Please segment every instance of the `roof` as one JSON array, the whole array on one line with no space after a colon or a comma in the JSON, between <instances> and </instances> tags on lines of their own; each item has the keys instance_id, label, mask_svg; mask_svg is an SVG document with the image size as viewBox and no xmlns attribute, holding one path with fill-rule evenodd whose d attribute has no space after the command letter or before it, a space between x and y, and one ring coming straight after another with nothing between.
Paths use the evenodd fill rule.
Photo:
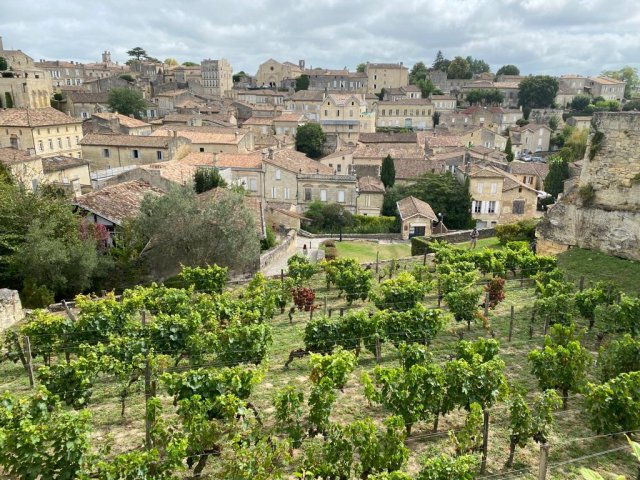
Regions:
<instances>
[{"instance_id":1,"label":"roof","mask_svg":"<svg viewBox=\"0 0 640 480\"><path fill-rule=\"evenodd\" d=\"M466 144L464 137L460 135L457 135L446 132L447 133L431 134L427 134L424 136L425 142L426 147L460 147Z\"/></svg>"},{"instance_id":2,"label":"roof","mask_svg":"<svg viewBox=\"0 0 640 480\"><path fill-rule=\"evenodd\" d=\"M101 113L94 113L93 116L102 120L110 121L109 120L117 119L120 124L128 128L135 128L150 127L150 124L134 118L124 115L118 113L106 112Z\"/></svg>"},{"instance_id":3,"label":"roof","mask_svg":"<svg viewBox=\"0 0 640 480\"><path fill-rule=\"evenodd\" d=\"M201 166L215 166L219 168L252 169L260 169L262 165L262 154L259 152L253 152L245 154L217 153L197 152L191 152L187 155L178 161L181 163L191 165L196 167Z\"/></svg>"},{"instance_id":4,"label":"roof","mask_svg":"<svg viewBox=\"0 0 640 480\"><path fill-rule=\"evenodd\" d=\"M304 120L304 115L302 114L290 112L282 112L280 115L274 118L273 119L274 122L300 122Z\"/></svg>"},{"instance_id":5,"label":"roof","mask_svg":"<svg viewBox=\"0 0 640 480\"><path fill-rule=\"evenodd\" d=\"M547 163L529 162L522 162L515 160L509 163L509 167L510 173L514 174L523 175L535 175L543 179L545 178L549 171L549 167Z\"/></svg>"},{"instance_id":6,"label":"roof","mask_svg":"<svg viewBox=\"0 0 640 480\"><path fill-rule=\"evenodd\" d=\"M324 91L304 90L299 90L290 96L290 100L299 101L317 101L322 102L324 98Z\"/></svg>"},{"instance_id":7,"label":"roof","mask_svg":"<svg viewBox=\"0 0 640 480\"><path fill-rule=\"evenodd\" d=\"M150 137L164 137L173 136L174 132L179 136L189 139L193 144L237 144L243 139L248 130L224 127L191 127L179 125L166 125L154 131Z\"/></svg>"},{"instance_id":8,"label":"roof","mask_svg":"<svg viewBox=\"0 0 640 480\"><path fill-rule=\"evenodd\" d=\"M80 158L73 157L69 156L54 156L50 157L42 158L43 173L49 173L63 170L80 166L89 165L89 162Z\"/></svg>"},{"instance_id":9,"label":"roof","mask_svg":"<svg viewBox=\"0 0 640 480\"><path fill-rule=\"evenodd\" d=\"M429 204L412 196L409 196L397 202L397 206L401 219L404 220L418 216L424 217L436 221L438 220L433 210Z\"/></svg>"},{"instance_id":10,"label":"roof","mask_svg":"<svg viewBox=\"0 0 640 480\"><path fill-rule=\"evenodd\" d=\"M380 179L376 177L368 176L363 176L358 181L358 188L360 192L375 193L385 193L385 189L384 185Z\"/></svg>"},{"instance_id":11,"label":"roof","mask_svg":"<svg viewBox=\"0 0 640 480\"><path fill-rule=\"evenodd\" d=\"M269 126L273 125L274 119L273 117L256 117L252 116L242 123L243 127L245 125L265 125Z\"/></svg>"},{"instance_id":12,"label":"roof","mask_svg":"<svg viewBox=\"0 0 640 480\"><path fill-rule=\"evenodd\" d=\"M456 100L456 97L449 95L433 95L432 93L431 98L433 100Z\"/></svg>"},{"instance_id":13,"label":"roof","mask_svg":"<svg viewBox=\"0 0 640 480\"><path fill-rule=\"evenodd\" d=\"M141 180L134 180L114 185L105 187L104 188L81 196L76 199L74 204L99 216L108 220L117 225L121 225L124 219L134 217L138 214L140 207L145 195L162 196L164 192L148 183Z\"/></svg>"},{"instance_id":14,"label":"roof","mask_svg":"<svg viewBox=\"0 0 640 480\"><path fill-rule=\"evenodd\" d=\"M171 138L159 136L145 136L137 135L115 134L103 134L91 133L81 138L80 145L85 146L106 146L139 147L164 148L168 148Z\"/></svg>"},{"instance_id":15,"label":"roof","mask_svg":"<svg viewBox=\"0 0 640 480\"><path fill-rule=\"evenodd\" d=\"M432 101L427 98L403 98L398 100L392 101L394 100L389 100L381 101L377 102L379 106L407 105L428 106L432 106Z\"/></svg>"},{"instance_id":16,"label":"roof","mask_svg":"<svg viewBox=\"0 0 640 480\"><path fill-rule=\"evenodd\" d=\"M74 103L107 103L109 94L106 92L101 92L95 93L75 91L71 91L67 94L67 98Z\"/></svg>"},{"instance_id":17,"label":"roof","mask_svg":"<svg viewBox=\"0 0 640 480\"><path fill-rule=\"evenodd\" d=\"M40 158L34 155L30 155L28 151L16 149L11 147L0 148L0 163L7 165L21 164L21 163L34 161Z\"/></svg>"},{"instance_id":18,"label":"roof","mask_svg":"<svg viewBox=\"0 0 640 480\"><path fill-rule=\"evenodd\" d=\"M404 158L394 159L395 174L395 178L401 180L414 179L432 171L435 167L436 162L422 159Z\"/></svg>"},{"instance_id":19,"label":"roof","mask_svg":"<svg viewBox=\"0 0 640 480\"><path fill-rule=\"evenodd\" d=\"M598 77L589 77L589 81L590 80L597 83L609 85L618 85L626 83L622 80L620 80L605 76L600 76Z\"/></svg>"},{"instance_id":20,"label":"roof","mask_svg":"<svg viewBox=\"0 0 640 480\"><path fill-rule=\"evenodd\" d=\"M417 137L416 133L359 133L358 142L363 143L402 143L417 144ZM398 102L388 102L391 103L400 103Z\"/></svg>"},{"instance_id":21,"label":"roof","mask_svg":"<svg viewBox=\"0 0 640 480\"><path fill-rule=\"evenodd\" d=\"M353 154L354 150L355 152L355 147L344 147L343 149L337 150L330 154L324 157L322 157L322 160L324 160L342 157Z\"/></svg>"},{"instance_id":22,"label":"roof","mask_svg":"<svg viewBox=\"0 0 640 480\"><path fill-rule=\"evenodd\" d=\"M51 107L46 107L37 109L15 108L0 110L0 126L33 127L68 124L80 124L82 119L74 118Z\"/></svg>"},{"instance_id":23,"label":"roof","mask_svg":"<svg viewBox=\"0 0 640 480\"><path fill-rule=\"evenodd\" d=\"M507 191L519 187L538 193L535 189L530 186L525 184L509 173L499 168L489 165L485 165L471 164L468 171L464 173L470 177L479 178L503 178L503 191Z\"/></svg>"},{"instance_id":24,"label":"roof","mask_svg":"<svg viewBox=\"0 0 640 480\"><path fill-rule=\"evenodd\" d=\"M346 94L342 93L331 93L327 95L326 99L331 101L338 106L345 106L349 100L354 99L359 103L364 103L365 99L363 94L350 93Z\"/></svg>"},{"instance_id":25,"label":"roof","mask_svg":"<svg viewBox=\"0 0 640 480\"><path fill-rule=\"evenodd\" d=\"M185 185L193 180L194 176L198 169L195 165L184 163L178 160L173 160L171 161L161 162L139 166L140 169L151 172L157 172L163 178L167 180L181 185Z\"/></svg>"},{"instance_id":26,"label":"roof","mask_svg":"<svg viewBox=\"0 0 640 480\"><path fill-rule=\"evenodd\" d=\"M391 69L409 69L400 63L368 63L366 68L370 68Z\"/></svg>"},{"instance_id":27,"label":"roof","mask_svg":"<svg viewBox=\"0 0 640 480\"><path fill-rule=\"evenodd\" d=\"M389 155L394 159L407 158L424 159L425 155L424 151L417 145L413 144L409 144L405 146L396 146L392 147L385 144L359 144L353 153L353 158L358 158L381 159Z\"/></svg>"},{"instance_id":28,"label":"roof","mask_svg":"<svg viewBox=\"0 0 640 480\"><path fill-rule=\"evenodd\" d=\"M495 149L489 148L482 145L475 145L469 149L472 152L477 153L481 155L487 155L492 153L496 151Z\"/></svg>"},{"instance_id":29,"label":"roof","mask_svg":"<svg viewBox=\"0 0 640 480\"><path fill-rule=\"evenodd\" d=\"M155 95L157 97L174 97L185 94L190 94L189 90L171 90L173 91L162 92Z\"/></svg>"},{"instance_id":30,"label":"roof","mask_svg":"<svg viewBox=\"0 0 640 480\"><path fill-rule=\"evenodd\" d=\"M282 168L296 173L309 174L316 174L333 175L333 169L330 167L308 157L302 153L291 149L283 149L272 152L274 153L264 160L266 162Z\"/></svg>"}]
</instances>

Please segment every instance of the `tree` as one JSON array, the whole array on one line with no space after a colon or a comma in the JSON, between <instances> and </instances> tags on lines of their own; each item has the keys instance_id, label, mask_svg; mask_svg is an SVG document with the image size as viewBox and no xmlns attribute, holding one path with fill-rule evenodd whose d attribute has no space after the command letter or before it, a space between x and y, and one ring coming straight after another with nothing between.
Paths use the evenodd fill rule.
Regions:
<instances>
[{"instance_id":1,"label":"tree","mask_svg":"<svg viewBox=\"0 0 640 480\"><path fill-rule=\"evenodd\" d=\"M234 83L237 83L243 80L247 77L247 74L243 71L239 71L241 72L234 73L232 78Z\"/></svg>"},{"instance_id":2,"label":"tree","mask_svg":"<svg viewBox=\"0 0 640 480\"><path fill-rule=\"evenodd\" d=\"M436 91L435 86L429 77L425 79L421 79L417 81L415 85L420 88L421 92L423 98L427 98L433 93L434 95Z\"/></svg>"},{"instance_id":3,"label":"tree","mask_svg":"<svg viewBox=\"0 0 640 480\"><path fill-rule=\"evenodd\" d=\"M131 57L133 57L138 61L142 58L147 56L146 52L143 48L139 47L135 47L125 53Z\"/></svg>"},{"instance_id":4,"label":"tree","mask_svg":"<svg viewBox=\"0 0 640 480\"><path fill-rule=\"evenodd\" d=\"M428 70L424 63L421 61L414 64L409 75L409 80L410 84L417 84L419 81L427 79Z\"/></svg>"},{"instance_id":5,"label":"tree","mask_svg":"<svg viewBox=\"0 0 640 480\"><path fill-rule=\"evenodd\" d=\"M127 116L132 115L139 119L142 118L142 114L146 111L146 102L141 92L127 88L115 88L110 91L108 98L108 105L111 110Z\"/></svg>"},{"instance_id":6,"label":"tree","mask_svg":"<svg viewBox=\"0 0 640 480\"><path fill-rule=\"evenodd\" d=\"M194 184L195 192L199 194L219 187L223 188L227 186L226 181L222 177L217 169L213 168L199 168L194 175Z\"/></svg>"},{"instance_id":7,"label":"tree","mask_svg":"<svg viewBox=\"0 0 640 480\"><path fill-rule=\"evenodd\" d=\"M432 115L433 125L435 128L438 124L439 126L440 116L440 112L434 111L434 114Z\"/></svg>"},{"instance_id":8,"label":"tree","mask_svg":"<svg viewBox=\"0 0 640 480\"><path fill-rule=\"evenodd\" d=\"M163 63L170 66L177 66L179 65L178 61L174 58L166 58Z\"/></svg>"},{"instance_id":9,"label":"tree","mask_svg":"<svg viewBox=\"0 0 640 480\"><path fill-rule=\"evenodd\" d=\"M308 90L310 81L308 75L304 74L295 79L295 91L306 90Z\"/></svg>"},{"instance_id":10,"label":"tree","mask_svg":"<svg viewBox=\"0 0 640 480\"><path fill-rule=\"evenodd\" d=\"M182 66L188 67L192 67L200 65L199 64L195 62L190 61L186 61L182 63Z\"/></svg>"},{"instance_id":11,"label":"tree","mask_svg":"<svg viewBox=\"0 0 640 480\"><path fill-rule=\"evenodd\" d=\"M572 100L570 104L571 109L577 112L582 112L586 110L587 106L591 104L591 96L584 94L577 94Z\"/></svg>"},{"instance_id":12,"label":"tree","mask_svg":"<svg viewBox=\"0 0 640 480\"><path fill-rule=\"evenodd\" d=\"M147 197L143 200L140 211L135 220L136 228L145 244L149 243L145 255L151 267L173 271L180 265L203 266L214 263L234 269L243 269L254 265L259 255L260 247L253 216L244 204L243 195L227 190L220 190L214 202L209 201L203 207L192 190L180 187L171 190L167 195L159 197Z\"/></svg>"},{"instance_id":13,"label":"tree","mask_svg":"<svg viewBox=\"0 0 640 480\"><path fill-rule=\"evenodd\" d=\"M546 192L557 198L559 194L563 192L564 186L564 181L569 178L570 173L569 170L569 166L567 160L558 155L554 155L548 159L549 171L544 180L544 187Z\"/></svg>"},{"instance_id":14,"label":"tree","mask_svg":"<svg viewBox=\"0 0 640 480\"><path fill-rule=\"evenodd\" d=\"M489 105L499 105L503 102L504 98L503 94L499 90L495 89L475 89L469 91L466 95L467 101L472 105L476 104Z\"/></svg>"},{"instance_id":15,"label":"tree","mask_svg":"<svg viewBox=\"0 0 640 480\"><path fill-rule=\"evenodd\" d=\"M602 72L602 75L621 80L625 80L624 98L629 99L631 98L634 91L640 83L640 79L637 68L635 68L628 66L624 66L620 70L606 71Z\"/></svg>"},{"instance_id":16,"label":"tree","mask_svg":"<svg viewBox=\"0 0 640 480\"><path fill-rule=\"evenodd\" d=\"M634 111L632 110L640 111L640 99L635 99L633 100L627 101L624 105L622 109L624 111Z\"/></svg>"},{"instance_id":17,"label":"tree","mask_svg":"<svg viewBox=\"0 0 640 480\"><path fill-rule=\"evenodd\" d=\"M506 154L506 158L508 162L512 162L514 159L514 154L512 148L512 146L511 137L509 136L506 143L504 153Z\"/></svg>"},{"instance_id":18,"label":"tree","mask_svg":"<svg viewBox=\"0 0 640 480\"><path fill-rule=\"evenodd\" d=\"M386 188L394 187L395 179L395 171L394 160L389 153L383 160L380 174L382 182Z\"/></svg>"},{"instance_id":19,"label":"tree","mask_svg":"<svg viewBox=\"0 0 640 480\"><path fill-rule=\"evenodd\" d=\"M534 108L546 108L551 107L554 102L559 86L558 80L550 76L529 76L521 81L519 85L518 98L518 103L527 112Z\"/></svg>"},{"instance_id":20,"label":"tree","mask_svg":"<svg viewBox=\"0 0 640 480\"><path fill-rule=\"evenodd\" d=\"M452 79L468 79L472 77L471 69L468 61L462 57L458 56L452 60L447 69L447 78Z\"/></svg>"},{"instance_id":21,"label":"tree","mask_svg":"<svg viewBox=\"0 0 640 480\"><path fill-rule=\"evenodd\" d=\"M432 65L432 68L436 70L440 70L446 72L450 63L450 61L444 58L443 54L439 49Z\"/></svg>"},{"instance_id":22,"label":"tree","mask_svg":"<svg viewBox=\"0 0 640 480\"><path fill-rule=\"evenodd\" d=\"M496 76L505 75L520 75L520 72L518 67L514 65L510 64L506 64L499 68L497 72L496 71Z\"/></svg>"},{"instance_id":23,"label":"tree","mask_svg":"<svg viewBox=\"0 0 640 480\"><path fill-rule=\"evenodd\" d=\"M366 64L364 63L359 63L356 68L356 71L360 73L364 73L366 69Z\"/></svg>"},{"instance_id":24,"label":"tree","mask_svg":"<svg viewBox=\"0 0 640 480\"><path fill-rule=\"evenodd\" d=\"M4 57L0 57L0 71L4 71L8 70L8 65L7 61Z\"/></svg>"},{"instance_id":25,"label":"tree","mask_svg":"<svg viewBox=\"0 0 640 480\"><path fill-rule=\"evenodd\" d=\"M481 59L477 59L467 55L466 59L469 64L471 73L476 74L485 73L490 71L490 67L488 63Z\"/></svg>"},{"instance_id":26,"label":"tree","mask_svg":"<svg viewBox=\"0 0 640 480\"><path fill-rule=\"evenodd\" d=\"M326 140L326 136L320 125L316 123L309 123L298 127L295 140L296 144L296 150L304 153L311 158L319 158L322 154L322 146Z\"/></svg>"},{"instance_id":27,"label":"tree","mask_svg":"<svg viewBox=\"0 0 640 480\"><path fill-rule=\"evenodd\" d=\"M336 232L341 228L348 227L354 224L353 215L340 204L336 203L326 203L318 201L310 203L307 210L304 215L312 221L310 227L313 230L329 232Z\"/></svg>"}]
</instances>

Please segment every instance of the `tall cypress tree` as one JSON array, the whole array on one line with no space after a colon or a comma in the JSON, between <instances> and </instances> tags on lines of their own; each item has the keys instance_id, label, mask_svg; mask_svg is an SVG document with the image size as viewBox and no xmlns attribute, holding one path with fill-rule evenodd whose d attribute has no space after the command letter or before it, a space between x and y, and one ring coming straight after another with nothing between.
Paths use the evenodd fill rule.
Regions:
<instances>
[{"instance_id":1,"label":"tall cypress tree","mask_svg":"<svg viewBox=\"0 0 640 480\"><path fill-rule=\"evenodd\" d=\"M514 160L514 154L512 150L512 143L509 135L507 140L504 153L506 154L506 158L508 162L510 162Z\"/></svg>"},{"instance_id":2,"label":"tall cypress tree","mask_svg":"<svg viewBox=\"0 0 640 480\"><path fill-rule=\"evenodd\" d=\"M380 174L382 182L387 189L394 186L395 181L395 171L394 160L389 153L383 160Z\"/></svg>"}]
</instances>

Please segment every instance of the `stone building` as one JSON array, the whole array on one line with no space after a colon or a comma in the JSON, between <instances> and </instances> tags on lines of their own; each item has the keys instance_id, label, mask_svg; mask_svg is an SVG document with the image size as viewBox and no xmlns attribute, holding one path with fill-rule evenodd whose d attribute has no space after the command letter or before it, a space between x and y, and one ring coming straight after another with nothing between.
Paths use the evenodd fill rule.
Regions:
<instances>
[{"instance_id":1,"label":"stone building","mask_svg":"<svg viewBox=\"0 0 640 480\"><path fill-rule=\"evenodd\" d=\"M0 79L0 108L42 108L49 107L52 96L52 86L44 71L36 66L32 58L20 50L5 50L3 46L2 37L0 37L0 56L6 60L10 71L4 72Z\"/></svg>"},{"instance_id":2,"label":"stone building","mask_svg":"<svg viewBox=\"0 0 640 480\"><path fill-rule=\"evenodd\" d=\"M100 113L109 111L108 102L108 92L95 93L83 92L67 92L60 103L58 108L63 112L76 118L85 119L91 118L94 113Z\"/></svg>"},{"instance_id":3,"label":"stone building","mask_svg":"<svg viewBox=\"0 0 640 480\"><path fill-rule=\"evenodd\" d=\"M376 116L374 112L367 111L367 103L363 94L328 94L324 100L320 112L320 124L327 137L329 142L337 147L353 145L357 142L360 133L375 132L376 124L375 120Z\"/></svg>"},{"instance_id":4,"label":"stone building","mask_svg":"<svg viewBox=\"0 0 640 480\"><path fill-rule=\"evenodd\" d=\"M399 88L409 85L409 81L408 68L404 66L402 62L397 64L393 63L371 63L367 62L365 69L367 76L367 93L380 93L382 89Z\"/></svg>"},{"instance_id":5,"label":"stone building","mask_svg":"<svg viewBox=\"0 0 640 480\"><path fill-rule=\"evenodd\" d=\"M273 59L270 59L260 65L255 76L255 80L256 86L261 87L277 88L281 87L283 80L288 79L294 79L300 76L303 73L304 67L302 60L298 65L288 62L281 63Z\"/></svg>"},{"instance_id":6,"label":"stone building","mask_svg":"<svg viewBox=\"0 0 640 480\"><path fill-rule=\"evenodd\" d=\"M383 101L377 102L375 106L376 114L376 126L384 128L402 128L422 130L433 128L433 105L429 99L415 98L390 101Z\"/></svg>"},{"instance_id":7,"label":"stone building","mask_svg":"<svg viewBox=\"0 0 640 480\"><path fill-rule=\"evenodd\" d=\"M32 191L36 191L44 177L42 162L41 158L35 155L34 149L26 150L20 150L16 148L8 147L0 148L0 164L7 168L11 174L24 188Z\"/></svg>"},{"instance_id":8,"label":"stone building","mask_svg":"<svg viewBox=\"0 0 640 480\"><path fill-rule=\"evenodd\" d=\"M91 120L94 126L94 133L121 133L129 135L150 135L152 132L151 124L142 121L125 115L109 112L101 112L99 113L94 113Z\"/></svg>"},{"instance_id":9,"label":"stone building","mask_svg":"<svg viewBox=\"0 0 640 480\"><path fill-rule=\"evenodd\" d=\"M550 146L551 130L547 125L535 124L531 123L521 127L513 127L509 129L509 133L512 143L512 149L514 154L518 155L522 153L531 153L543 151L548 151Z\"/></svg>"},{"instance_id":10,"label":"stone building","mask_svg":"<svg viewBox=\"0 0 640 480\"><path fill-rule=\"evenodd\" d=\"M83 188L87 190L91 188L91 181L88 161L83 159L66 156L55 156L51 157L42 158L42 169L45 183L54 183L65 186L69 186L72 191L77 195L81 195Z\"/></svg>"},{"instance_id":11,"label":"stone building","mask_svg":"<svg viewBox=\"0 0 640 480\"><path fill-rule=\"evenodd\" d=\"M311 70L306 70L302 73L309 77L309 86L308 90L343 92L366 93L367 89L367 74L363 72L351 72L345 69L341 70L315 69Z\"/></svg>"},{"instance_id":12,"label":"stone building","mask_svg":"<svg viewBox=\"0 0 640 480\"><path fill-rule=\"evenodd\" d=\"M556 253L574 246L598 250L604 253L638 261L640 256L640 180L640 112L607 113L599 112L594 114L593 121L594 128L590 132L587 153L582 161L583 165L579 180L566 190L562 197L548 212L537 228L538 244L540 253Z\"/></svg>"},{"instance_id":13,"label":"stone building","mask_svg":"<svg viewBox=\"0 0 640 480\"><path fill-rule=\"evenodd\" d=\"M358 179L358 187L357 206L356 213L360 215L371 216L379 216L381 212L383 204L385 192L385 188L381 180L376 177L366 176Z\"/></svg>"},{"instance_id":14,"label":"stone building","mask_svg":"<svg viewBox=\"0 0 640 480\"><path fill-rule=\"evenodd\" d=\"M202 85L205 94L212 95L218 97L224 97L233 89L233 69L229 62L225 59L214 60L210 59L206 59L201 62L202 76Z\"/></svg>"},{"instance_id":15,"label":"stone building","mask_svg":"<svg viewBox=\"0 0 640 480\"><path fill-rule=\"evenodd\" d=\"M166 125L156 130L152 133L152 137L167 137L176 136L186 138L190 143L191 151L196 152L223 153L247 153L254 150L254 136L252 130L223 127L193 127L174 125Z\"/></svg>"},{"instance_id":16,"label":"stone building","mask_svg":"<svg viewBox=\"0 0 640 480\"><path fill-rule=\"evenodd\" d=\"M285 105L287 110L303 114L308 120L312 121L319 122L320 118L320 110L326 94L322 91L301 90L296 92L285 100Z\"/></svg>"},{"instance_id":17,"label":"stone building","mask_svg":"<svg viewBox=\"0 0 640 480\"><path fill-rule=\"evenodd\" d=\"M427 237L431 236L433 222L437 222L438 218L429 204L412 196L403 199L397 202L397 207L401 221L401 234L403 241L417 236L422 237Z\"/></svg>"}]
</instances>

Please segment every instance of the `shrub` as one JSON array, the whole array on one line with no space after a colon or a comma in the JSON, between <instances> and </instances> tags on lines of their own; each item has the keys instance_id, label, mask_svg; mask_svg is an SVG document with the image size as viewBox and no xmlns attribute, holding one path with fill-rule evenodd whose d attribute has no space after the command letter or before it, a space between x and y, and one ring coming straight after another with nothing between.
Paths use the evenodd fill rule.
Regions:
<instances>
[{"instance_id":1,"label":"shrub","mask_svg":"<svg viewBox=\"0 0 640 480\"><path fill-rule=\"evenodd\" d=\"M185 285L192 286L197 290L209 293L221 293L225 286L228 279L228 268L215 265L210 265L206 267L191 267L183 266L179 276Z\"/></svg>"},{"instance_id":2,"label":"shrub","mask_svg":"<svg viewBox=\"0 0 640 480\"><path fill-rule=\"evenodd\" d=\"M530 219L524 220L512 224L496 225L496 235L503 246L508 242L513 241L532 241L535 237L535 231L537 223L537 219Z\"/></svg>"},{"instance_id":3,"label":"shrub","mask_svg":"<svg viewBox=\"0 0 640 480\"><path fill-rule=\"evenodd\" d=\"M344 231L350 233L369 234L382 233L380 234L389 233L394 233L399 231L397 221L395 216L377 216L357 215L353 215L353 225L344 229Z\"/></svg>"},{"instance_id":4,"label":"shrub","mask_svg":"<svg viewBox=\"0 0 640 480\"><path fill-rule=\"evenodd\" d=\"M261 246L261 251L269 250L277 245L277 239L276 235L271 226L267 226L266 230L266 234L265 238L260 240Z\"/></svg>"},{"instance_id":5,"label":"shrub","mask_svg":"<svg viewBox=\"0 0 640 480\"><path fill-rule=\"evenodd\" d=\"M425 253L429 253L429 243L428 239L421 237L411 237L411 255L413 256L424 255Z\"/></svg>"},{"instance_id":6,"label":"shrub","mask_svg":"<svg viewBox=\"0 0 640 480\"><path fill-rule=\"evenodd\" d=\"M307 258L299 254L296 254L288 259L288 276L293 279L296 284L300 284L309 279L318 271L318 267L315 264L311 264Z\"/></svg>"},{"instance_id":7,"label":"shrub","mask_svg":"<svg viewBox=\"0 0 640 480\"><path fill-rule=\"evenodd\" d=\"M424 296L432 287L431 283L424 283L418 282L412 274L408 272L402 272L396 278L386 280L379 286L379 290L372 295L372 299L375 305L380 309L409 310L422 300Z\"/></svg>"},{"instance_id":8,"label":"shrub","mask_svg":"<svg viewBox=\"0 0 640 480\"><path fill-rule=\"evenodd\" d=\"M310 311L314 305L315 295L314 291L310 288L300 287L296 287L292 289L293 300L295 304L299 310Z\"/></svg>"},{"instance_id":9,"label":"shrub","mask_svg":"<svg viewBox=\"0 0 640 480\"><path fill-rule=\"evenodd\" d=\"M338 255L337 248L334 246L326 246L325 249L325 259L330 260L334 260L336 259Z\"/></svg>"},{"instance_id":10,"label":"shrub","mask_svg":"<svg viewBox=\"0 0 640 480\"><path fill-rule=\"evenodd\" d=\"M583 206L591 206L595 200L596 194L595 188L590 183L580 187L578 193L582 202Z\"/></svg>"}]
</instances>

